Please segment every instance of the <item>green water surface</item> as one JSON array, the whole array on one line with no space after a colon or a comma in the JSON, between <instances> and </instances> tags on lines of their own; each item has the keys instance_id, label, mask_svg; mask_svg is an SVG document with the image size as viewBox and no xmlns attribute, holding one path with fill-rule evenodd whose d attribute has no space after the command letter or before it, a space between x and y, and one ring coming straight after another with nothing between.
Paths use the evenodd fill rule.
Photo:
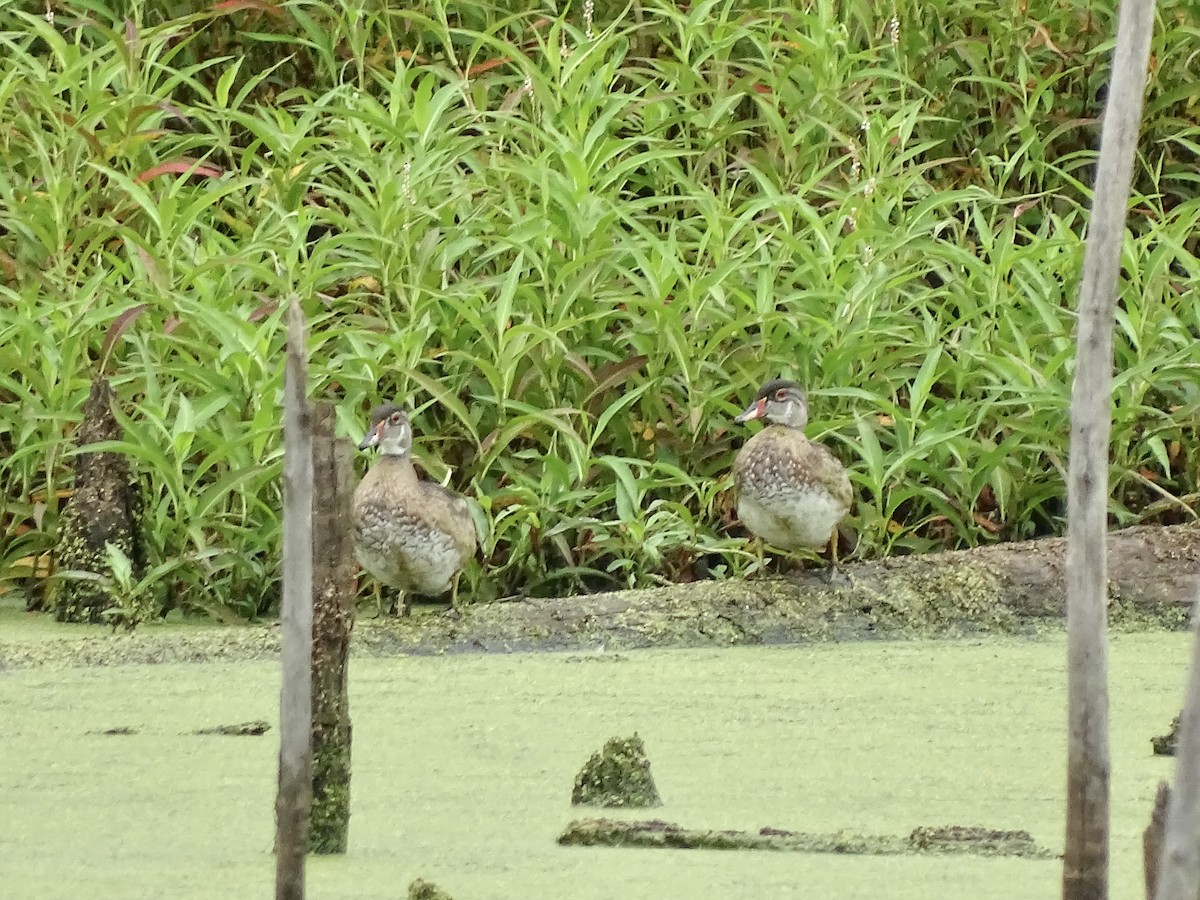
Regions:
<instances>
[{"instance_id":1,"label":"green water surface","mask_svg":"<svg viewBox=\"0 0 1200 900\"><path fill-rule=\"evenodd\" d=\"M1065 760L1065 638L1057 634L1034 639L886 642L711 650L651 650L617 654L420 657L352 660L355 775L349 854L309 861L309 898L402 898L415 876L435 881L460 900L475 898L1054 898L1060 896L1061 862L936 856L876 857L742 852L561 848L553 839L579 811L568 804L574 774L608 736L641 733L666 805L650 815L696 828L827 830L905 834L917 825L969 825L1028 830L1040 844L1061 850ZM278 730L261 737L193 736L196 728L259 719L277 722L279 676L276 662L0 670L0 883L12 898L244 898L272 896L274 865L271 853ZM1183 633L1117 634L1112 640L1113 896L1141 896L1141 838L1159 778L1171 776L1171 760L1151 757L1149 738L1165 730L1181 701L1189 637ZM121 725L137 729L127 737L92 733Z\"/></svg>"}]
</instances>

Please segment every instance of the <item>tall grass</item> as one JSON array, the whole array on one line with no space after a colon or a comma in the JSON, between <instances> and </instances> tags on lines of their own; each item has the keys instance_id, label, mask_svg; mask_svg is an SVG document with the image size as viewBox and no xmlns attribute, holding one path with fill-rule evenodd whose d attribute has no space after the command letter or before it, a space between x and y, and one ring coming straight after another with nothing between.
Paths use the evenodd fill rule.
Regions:
<instances>
[{"instance_id":1,"label":"tall grass","mask_svg":"<svg viewBox=\"0 0 1200 900\"><path fill-rule=\"evenodd\" d=\"M811 386L816 435L849 464L857 495L858 556L871 557L1054 533L1061 530L1075 298L1113 4L1042 0L1026 10L958 0L920 4L701 2L513 10L497 6L245 2L179 10L113 2L55 7L54 22L9 3L0 14L0 99L5 110L0 173L0 479L0 579L22 580L50 547L69 480L70 433L93 373L110 374L148 499L151 561L188 560L163 580L161 602L246 617L268 611L278 594L281 298L298 291L310 316L313 392L338 400L340 430L357 437L368 407L383 396L415 404L418 458L429 474L477 498L484 513L483 565L468 574L475 597L640 585L741 572L750 558L733 514L727 470L744 434L729 421L762 379L787 374ZM1200 404L1196 160L1200 141L1191 45L1199 31L1189 6L1162 4L1118 323L1112 522L1193 518L1200 470L1195 428Z\"/></svg>"}]
</instances>

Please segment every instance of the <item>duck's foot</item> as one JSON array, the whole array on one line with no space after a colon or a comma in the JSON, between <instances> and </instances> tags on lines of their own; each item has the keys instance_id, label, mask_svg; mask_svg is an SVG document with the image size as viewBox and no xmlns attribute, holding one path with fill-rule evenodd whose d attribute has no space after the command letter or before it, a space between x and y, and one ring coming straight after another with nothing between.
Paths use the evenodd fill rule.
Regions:
<instances>
[{"instance_id":1,"label":"duck's foot","mask_svg":"<svg viewBox=\"0 0 1200 900\"><path fill-rule=\"evenodd\" d=\"M525 602L529 602L531 599L528 594L522 591L518 593L498 598L492 602L499 604L504 603Z\"/></svg>"},{"instance_id":2,"label":"duck's foot","mask_svg":"<svg viewBox=\"0 0 1200 900\"><path fill-rule=\"evenodd\" d=\"M763 540L757 538L754 540L755 552L754 562L746 570L744 575L745 579L761 578L766 576L765 544Z\"/></svg>"},{"instance_id":3,"label":"duck's foot","mask_svg":"<svg viewBox=\"0 0 1200 900\"><path fill-rule=\"evenodd\" d=\"M828 565L823 567L818 575L819 579L828 586L833 587L849 587L853 585L853 581L849 574L839 566L836 561L831 561Z\"/></svg>"},{"instance_id":4,"label":"duck's foot","mask_svg":"<svg viewBox=\"0 0 1200 900\"><path fill-rule=\"evenodd\" d=\"M397 591L391 594L389 605L388 603L386 614L387 618L405 618L409 616L411 612L411 602L407 594L402 591Z\"/></svg>"},{"instance_id":5,"label":"duck's foot","mask_svg":"<svg viewBox=\"0 0 1200 900\"><path fill-rule=\"evenodd\" d=\"M376 619L381 619L389 617L391 608L389 605L386 592L381 589L376 599L374 614L371 618Z\"/></svg>"}]
</instances>

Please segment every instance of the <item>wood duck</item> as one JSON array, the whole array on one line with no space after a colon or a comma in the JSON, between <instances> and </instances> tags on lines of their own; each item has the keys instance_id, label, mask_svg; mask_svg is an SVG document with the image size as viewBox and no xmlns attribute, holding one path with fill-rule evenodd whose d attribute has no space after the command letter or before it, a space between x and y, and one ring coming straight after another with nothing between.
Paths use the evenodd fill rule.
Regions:
<instances>
[{"instance_id":1,"label":"wood duck","mask_svg":"<svg viewBox=\"0 0 1200 900\"><path fill-rule=\"evenodd\" d=\"M760 539L787 551L807 548L819 550L831 543L831 576L836 564L837 526L849 511L852 500L852 487L845 468L824 445L809 440L803 432L808 420L808 405L805 390L795 382L777 379L762 385L751 404L734 420L740 423L763 418L770 424L744 444L734 462L733 475L738 497L737 512L744 525Z\"/></svg>"},{"instance_id":2,"label":"wood duck","mask_svg":"<svg viewBox=\"0 0 1200 900\"><path fill-rule=\"evenodd\" d=\"M355 547L359 563L381 583L399 591L403 616L410 613L409 593L437 596L451 590L451 606L457 607L458 579L465 564L476 552L476 533L466 500L436 483L419 480L411 458L413 432L405 410L388 402L372 410L371 425L358 449L380 448L380 457L355 489L352 505Z\"/></svg>"}]
</instances>

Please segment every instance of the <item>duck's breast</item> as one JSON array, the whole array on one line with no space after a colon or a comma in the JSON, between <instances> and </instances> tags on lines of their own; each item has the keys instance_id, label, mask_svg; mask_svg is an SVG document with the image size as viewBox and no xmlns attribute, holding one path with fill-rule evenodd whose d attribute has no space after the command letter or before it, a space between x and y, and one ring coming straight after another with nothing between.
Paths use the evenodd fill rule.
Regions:
<instances>
[{"instance_id":1,"label":"duck's breast","mask_svg":"<svg viewBox=\"0 0 1200 900\"><path fill-rule=\"evenodd\" d=\"M754 534L783 549L806 547L820 548L828 541L837 525L848 512L851 486L843 468L824 446L810 442L799 431L773 426L761 432L746 443L735 462L734 479L738 494L738 513L744 525Z\"/></svg>"},{"instance_id":2,"label":"duck's breast","mask_svg":"<svg viewBox=\"0 0 1200 900\"><path fill-rule=\"evenodd\" d=\"M464 555L452 536L439 528L433 527L420 516L394 509L386 510L366 510L356 534L356 553L362 566L383 583L404 590L429 595L438 595L448 590L453 577L462 567L465 561Z\"/></svg>"},{"instance_id":3,"label":"duck's breast","mask_svg":"<svg viewBox=\"0 0 1200 900\"><path fill-rule=\"evenodd\" d=\"M743 495L738 500L738 514L744 525L753 533L773 545L788 550L806 547L819 549L827 543L837 525L847 513L845 507L825 491L798 491L794 493L766 497Z\"/></svg>"},{"instance_id":4,"label":"duck's breast","mask_svg":"<svg viewBox=\"0 0 1200 900\"><path fill-rule=\"evenodd\" d=\"M446 526L444 505L425 490L428 485L417 480L410 465L380 465L369 470L356 492L352 510L356 554L361 565L381 582L400 589L430 595L438 595L449 589L451 580L474 551L474 532L472 527L470 549L464 548L462 536Z\"/></svg>"}]
</instances>

